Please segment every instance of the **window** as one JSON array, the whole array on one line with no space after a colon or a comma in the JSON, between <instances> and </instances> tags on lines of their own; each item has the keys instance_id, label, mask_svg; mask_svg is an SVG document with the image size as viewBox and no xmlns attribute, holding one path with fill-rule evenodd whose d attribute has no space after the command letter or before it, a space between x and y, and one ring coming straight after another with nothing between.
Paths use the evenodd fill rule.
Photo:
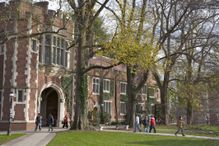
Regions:
<instances>
[{"instance_id":1,"label":"window","mask_svg":"<svg viewBox=\"0 0 219 146\"><path fill-rule=\"evenodd\" d=\"M126 103L124 102L120 102L120 114L126 114L127 113L126 110Z\"/></svg>"},{"instance_id":2,"label":"window","mask_svg":"<svg viewBox=\"0 0 219 146\"><path fill-rule=\"evenodd\" d=\"M111 112L112 102L110 101L104 101L104 104L103 111L107 113L111 114Z\"/></svg>"},{"instance_id":3,"label":"window","mask_svg":"<svg viewBox=\"0 0 219 146\"><path fill-rule=\"evenodd\" d=\"M42 63L43 63L42 52L42 46L40 44L39 49L39 62Z\"/></svg>"},{"instance_id":4,"label":"window","mask_svg":"<svg viewBox=\"0 0 219 146\"><path fill-rule=\"evenodd\" d=\"M64 49L62 47L61 52L61 59L60 57L61 61L61 65L64 66Z\"/></svg>"},{"instance_id":5,"label":"window","mask_svg":"<svg viewBox=\"0 0 219 146\"><path fill-rule=\"evenodd\" d=\"M56 64L57 64L57 51L56 47L53 47L53 63Z\"/></svg>"},{"instance_id":6,"label":"window","mask_svg":"<svg viewBox=\"0 0 219 146\"><path fill-rule=\"evenodd\" d=\"M61 48L64 48L65 42L63 38L61 40Z\"/></svg>"},{"instance_id":7,"label":"window","mask_svg":"<svg viewBox=\"0 0 219 146\"><path fill-rule=\"evenodd\" d=\"M142 94L145 95L147 94L147 86L145 84L142 88Z\"/></svg>"},{"instance_id":8,"label":"window","mask_svg":"<svg viewBox=\"0 0 219 146\"><path fill-rule=\"evenodd\" d=\"M136 106L136 112L142 112L143 110L144 104L142 103L137 103Z\"/></svg>"},{"instance_id":9,"label":"window","mask_svg":"<svg viewBox=\"0 0 219 146\"><path fill-rule=\"evenodd\" d=\"M68 67L68 64L69 52L65 52L65 67Z\"/></svg>"},{"instance_id":10,"label":"window","mask_svg":"<svg viewBox=\"0 0 219 146\"><path fill-rule=\"evenodd\" d=\"M126 87L127 83L123 82L121 82L120 85L120 94L122 94L126 95Z\"/></svg>"},{"instance_id":11,"label":"window","mask_svg":"<svg viewBox=\"0 0 219 146\"><path fill-rule=\"evenodd\" d=\"M32 39L32 44L31 42L32 47L32 51L35 51L36 53L37 49L37 41L34 39Z\"/></svg>"},{"instance_id":12,"label":"window","mask_svg":"<svg viewBox=\"0 0 219 146\"><path fill-rule=\"evenodd\" d=\"M111 80L105 79L103 81L103 92L106 93L110 93L110 81Z\"/></svg>"},{"instance_id":13,"label":"window","mask_svg":"<svg viewBox=\"0 0 219 146\"><path fill-rule=\"evenodd\" d=\"M67 66L68 68L69 56L70 52L68 46L69 48L69 45L67 41L65 42L65 46L64 46L66 51L65 52L65 64L64 62L66 68Z\"/></svg>"},{"instance_id":14,"label":"window","mask_svg":"<svg viewBox=\"0 0 219 146\"><path fill-rule=\"evenodd\" d=\"M148 87L148 94L149 98L155 98L154 93L155 95L155 91L154 88L150 87L149 89Z\"/></svg>"},{"instance_id":15,"label":"window","mask_svg":"<svg viewBox=\"0 0 219 146\"><path fill-rule=\"evenodd\" d=\"M44 55L42 52L42 37L39 37L38 39L39 45L39 49L38 47L39 51L38 58L39 58L39 62L42 63L43 63L43 61L44 57L43 59Z\"/></svg>"},{"instance_id":16,"label":"window","mask_svg":"<svg viewBox=\"0 0 219 146\"><path fill-rule=\"evenodd\" d=\"M56 46L56 37L54 35L53 40L53 45Z\"/></svg>"},{"instance_id":17,"label":"window","mask_svg":"<svg viewBox=\"0 0 219 146\"><path fill-rule=\"evenodd\" d=\"M17 97L17 102L24 102L25 100L24 95L24 91L22 90L18 90Z\"/></svg>"},{"instance_id":18,"label":"window","mask_svg":"<svg viewBox=\"0 0 219 146\"><path fill-rule=\"evenodd\" d=\"M93 78L93 93L95 94L99 94L100 88L100 79L98 78Z\"/></svg>"},{"instance_id":19,"label":"window","mask_svg":"<svg viewBox=\"0 0 219 146\"><path fill-rule=\"evenodd\" d=\"M57 64L60 64L61 61L59 60L61 59L60 56L61 56L60 53L60 48L57 48Z\"/></svg>"},{"instance_id":20,"label":"window","mask_svg":"<svg viewBox=\"0 0 219 146\"><path fill-rule=\"evenodd\" d=\"M51 62L51 47L50 46L46 46L45 49L45 62L46 64L50 64Z\"/></svg>"},{"instance_id":21,"label":"window","mask_svg":"<svg viewBox=\"0 0 219 146\"><path fill-rule=\"evenodd\" d=\"M67 49L68 44L66 40L65 42L65 39L60 36L53 36L53 40L52 47L53 50L52 54L53 52L52 56L53 60L52 58L52 63L54 64L63 66L68 67L68 65L69 51Z\"/></svg>"},{"instance_id":22,"label":"window","mask_svg":"<svg viewBox=\"0 0 219 146\"><path fill-rule=\"evenodd\" d=\"M45 40L45 44L47 45L51 45L51 35L46 35Z\"/></svg>"},{"instance_id":23,"label":"window","mask_svg":"<svg viewBox=\"0 0 219 146\"><path fill-rule=\"evenodd\" d=\"M216 120L219 121L219 114L216 114Z\"/></svg>"},{"instance_id":24,"label":"window","mask_svg":"<svg viewBox=\"0 0 219 146\"><path fill-rule=\"evenodd\" d=\"M57 41L57 47L60 47L60 38L58 36Z\"/></svg>"}]
</instances>

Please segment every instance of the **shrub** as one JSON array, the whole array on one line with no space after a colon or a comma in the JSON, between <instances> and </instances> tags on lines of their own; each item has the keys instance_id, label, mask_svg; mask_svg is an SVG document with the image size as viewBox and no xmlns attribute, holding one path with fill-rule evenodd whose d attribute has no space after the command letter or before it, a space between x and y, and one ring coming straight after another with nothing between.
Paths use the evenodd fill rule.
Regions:
<instances>
[{"instance_id":1,"label":"shrub","mask_svg":"<svg viewBox=\"0 0 219 146\"><path fill-rule=\"evenodd\" d=\"M102 120L104 121L101 121L105 124L106 123L110 123L111 119L111 115L109 113L105 112L103 112L103 119Z\"/></svg>"}]
</instances>

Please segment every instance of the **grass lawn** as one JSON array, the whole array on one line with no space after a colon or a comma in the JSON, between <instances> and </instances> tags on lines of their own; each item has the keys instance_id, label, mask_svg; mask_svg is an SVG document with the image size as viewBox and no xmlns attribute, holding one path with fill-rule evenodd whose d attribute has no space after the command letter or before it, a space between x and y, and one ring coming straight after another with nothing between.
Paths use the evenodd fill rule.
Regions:
<instances>
[{"instance_id":1,"label":"grass lawn","mask_svg":"<svg viewBox=\"0 0 219 146\"><path fill-rule=\"evenodd\" d=\"M214 140L196 139L184 137L164 136L160 136L141 134L130 133L114 132L82 131L70 131L72 132L67 132L57 133L56 137L47 145L50 146L219 146L219 140Z\"/></svg>"},{"instance_id":2,"label":"grass lawn","mask_svg":"<svg viewBox=\"0 0 219 146\"><path fill-rule=\"evenodd\" d=\"M194 126L189 126L188 128L188 126L184 128L185 130L184 129L185 134L190 135L195 135L206 136L215 137L219 137L219 126L202 125L196 125ZM161 125L157 125L156 128L158 133L172 133L172 134L176 132L176 126L171 126Z\"/></svg>"},{"instance_id":3,"label":"grass lawn","mask_svg":"<svg viewBox=\"0 0 219 146\"><path fill-rule=\"evenodd\" d=\"M0 145L9 141L17 138L24 135L25 134L13 134L9 136L7 135L0 134Z\"/></svg>"}]
</instances>

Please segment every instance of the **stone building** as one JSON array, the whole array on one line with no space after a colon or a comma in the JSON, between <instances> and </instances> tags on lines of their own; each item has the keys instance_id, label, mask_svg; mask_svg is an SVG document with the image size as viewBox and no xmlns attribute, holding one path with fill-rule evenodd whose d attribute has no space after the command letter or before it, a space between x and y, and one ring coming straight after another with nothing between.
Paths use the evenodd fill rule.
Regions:
<instances>
[{"instance_id":1,"label":"stone building","mask_svg":"<svg viewBox=\"0 0 219 146\"><path fill-rule=\"evenodd\" d=\"M60 126L65 113L65 96L62 88L61 87L61 77L72 68L70 61L72 54L68 44L73 40L73 23L69 20L63 19L68 16L61 12L57 13L54 11L48 9L48 1L33 3L26 0L12 0L8 3L0 2L0 130L6 130L8 123L10 107L10 96L11 92L15 96L12 101L11 112L13 119L12 126L12 130L27 130L34 129L34 123L36 115L40 112L43 117L43 124L45 124L46 118L49 113L53 114L55 121L55 126Z\"/></svg>"},{"instance_id":2,"label":"stone building","mask_svg":"<svg viewBox=\"0 0 219 146\"><path fill-rule=\"evenodd\" d=\"M95 107L100 109L102 105L103 112L108 113L111 117L110 121L124 121L125 117L127 113L126 109L127 107L127 88L126 67L123 65L119 65L108 70L98 69L94 69L88 73L88 111L92 111ZM153 79L152 75L150 74L147 80L139 93L137 97L136 108L136 113L144 114L156 114L155 109L156 105L160 104L160 93L157 87L156 88L156 83ZM99 56L93 58L89 60L89 65L93 65L108 66L113 62L110 58ZM136 84L141 76L137 76L139 77L134 80Z\"/></svg>"},{"instance_id":3,"label":"stone building","mask_svg":"<svg viewBox=\"0 0 219 146\"><path fill-rule=\"evenodd\" d=\"M36 114L40 113L43 117L43 125L46 125L46 119L49 113L53 114L55 121L55 126L61 126L61 122L66 112L73 110L72 106L68 107L69 102L72 103L74 89L71 85L67 96L65 89L62 85L63 78L69 82L72 86L73 77L67 76L73 73L75 61L75 54L73 50L70 46L71 42L74 41L73 33L74 29L74 24L69 18L67 14L61 12L57 12L48 9L48 2L45 1L33 3L28 0L12 0L8 3L0 2L0 130L7 130L10 112L13 118L12 125L12 130L34 130ZM88 111L92 111L96 107L103 106L104 112L111 114L111 121L115 121L116 119L123 120L126 113L126 104L127 100L126 91L126 67L121 65L111 69L105 70L96 69L92 70L88 73ZM151 76L150 77L138 96L137 107L138 111L146 111L150 100L151 102L151 111L153 108L153 103L159 102L159 93ZM89 64L107 65L111 59L104 57L95 57L89 60ZM12 101L11 110L10 109L10 93L14 96ZM100 101L100 91L103 91L103 101ZM103 79L103 87L100 86L100 79ZM72 99L70 101L67 97L68 95ZM152 91L149 95L149 90Z\"/></svg>"}]
</instances>

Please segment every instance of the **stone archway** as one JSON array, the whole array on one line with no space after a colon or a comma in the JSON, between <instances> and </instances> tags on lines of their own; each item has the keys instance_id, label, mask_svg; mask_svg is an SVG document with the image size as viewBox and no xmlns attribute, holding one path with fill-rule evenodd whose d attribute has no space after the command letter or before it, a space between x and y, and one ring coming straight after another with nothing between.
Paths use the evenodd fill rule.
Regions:
<instances>
[{"instance_id":1,"label":"stone archway","mask_svg":"<svg viewBox=\"0 0 219 146\"><path fill-rule=\"evenodd\" d=\"M55 121L54 124L56 126L58 115L58 96L57 91L50 87L43 90L43 92L41 94L41 104L40 113L42 114L43 118L43 126L46 126L46 120L49 114L51 113L53 116Z\"/></svg>"},{"instance_id":2,"label":"stone archway","mask_svg":"<svg viewBox=\"0 0 219 146\"><path fill-rule=\"evenodd\" d=\"M47 118L50 113L54 116L54 120L55 120L54 126L58 126L59 127L61 126L61 122L64 116L64 96L63 96L61 88L58 87L53 85L46 85L41 92L39 100L39 106L38 110L41 114L43 118L43 126L46 126L47 124Z\"/></svg>"}]
</instances>

